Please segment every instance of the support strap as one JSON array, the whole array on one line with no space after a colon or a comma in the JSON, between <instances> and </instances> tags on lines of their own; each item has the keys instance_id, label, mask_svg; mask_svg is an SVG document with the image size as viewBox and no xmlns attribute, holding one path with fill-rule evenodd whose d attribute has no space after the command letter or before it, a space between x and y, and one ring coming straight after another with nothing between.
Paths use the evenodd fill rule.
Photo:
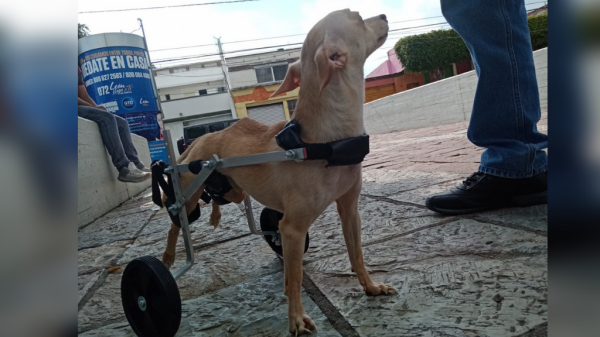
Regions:
<instances>
[{"instance_id":1,"label":"support strap","mask_svg":"<svg viewBox=\"0 0 600 337\"><path fill-rule=\"evenodd\" d=\"M151 166L152 176L152 201L161 208L166 205L167 209L175 203L176 199L170 175L163 171L169 166L161 161L153 161ZM198 203L193 211L188 216L188 223L190 224L195 221L200 217L200 208ZM177 227L181 227L179 216L171 214L168 210L167 212L172 221ZM206 203L210 203L210 196L204 191L201 198ZM161 188L167 197L163 206L161 192ZM168 177L167 182L164 177L165 173Z\"/></svg>"},{"instance_id":2,"label":"support strap","mask_svg":"<svg viewBox=\"0 0 600 337\"><path fill-rule=\"evenodd\" d=\"M222 174L215 170L208 177L205 181L205 191L216 204L221 205L229 204L231 202L225 199L225 194L229 192L232 188L226 176ZM202 160L197 160L189 163L188 166L189 171L194 174L199 174L202 169Z\"/></svg>"},{"instance_id":3,"label":"support strap","mask_svg":"<svg viewBox=\"0 0 600 337\"><path fill-rule=\"evenodd\" d=\"M276 137L277 144L282 148L286 150L300 148L304 148L305 152L305 159L312 160L328 160L328 166L334 166L353 165L361 163L369 152L369 135L364 135L344 139L332 142L313 144L303 142L301 138L301 126L296 120L290 120Z\"/></svg>"}]
</instances>

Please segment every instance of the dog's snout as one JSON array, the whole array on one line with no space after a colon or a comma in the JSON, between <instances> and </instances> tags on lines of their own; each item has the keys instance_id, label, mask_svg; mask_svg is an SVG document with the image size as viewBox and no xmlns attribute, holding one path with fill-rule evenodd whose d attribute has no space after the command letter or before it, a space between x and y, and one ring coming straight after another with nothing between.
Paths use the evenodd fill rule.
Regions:
<instances>
[{"instance_id":1,"label":"dog's snout","mask_svg":"<svg viewBox=\"0 0 600 337\"><path fill-rule=\"evenodd\" d=\"M379 17L383 20L387 22L387 18L385 14L380 14Z\"/></svg>"}]
</instances>

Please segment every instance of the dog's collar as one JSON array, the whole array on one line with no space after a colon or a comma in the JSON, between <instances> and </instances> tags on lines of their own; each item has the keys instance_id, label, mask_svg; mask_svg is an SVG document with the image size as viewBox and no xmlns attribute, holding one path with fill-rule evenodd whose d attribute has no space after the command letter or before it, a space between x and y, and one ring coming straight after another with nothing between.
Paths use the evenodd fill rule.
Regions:
<instances>
[{"instance_id":1,"label":"dog's collar","mask_svg":"<svg viewBox=\"0 0 600 337\"><path fill-rule=\"evenodd\" d=\"M334 166L353 165L361 163L369 152L369 135L363 135L326 143L311 144L303 142L301 138L301 126L296 120L289 120L286 124L281 132L275 136L278 146L286 150L304 148L305 159L310 160L327 160L329 166Z\"/></svg>"}]
</instances>

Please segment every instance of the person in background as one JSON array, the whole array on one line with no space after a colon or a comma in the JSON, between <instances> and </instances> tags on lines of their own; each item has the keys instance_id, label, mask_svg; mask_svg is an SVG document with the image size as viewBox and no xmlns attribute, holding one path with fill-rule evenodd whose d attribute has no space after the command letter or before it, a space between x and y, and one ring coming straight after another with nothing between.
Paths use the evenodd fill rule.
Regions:
<instances>
[{"instance_id":1,"label":"person in background","mask_svg":"<svg viewBox=\"0 0 600 337\"><path fill-rule=\"evenodd\" d=\"M125 119L112 113L106 111L104 107L98 106L88 94L85 86L81 69L78 67L78 116L92 121L97 122L103 142L111 157L113 164L119 172L118 176L118 180L123 182L138 183L151 178L151 172L140 160L132 141L129 126Z\"/></svg>"},{"instance_id":2,"label":"person in background","mask_svg":"<svg viewBox=\"0 0 600 337\"><path fill-rule=\"evenodd\" d=\"M548 158L544 150L548 145L548 137L537 130L537 124L541 117L540 100L524 0L494 1L466 0L441 0L442 14L451 26L461 35L471 54L478 78L477 88L467 135L471 143L487 149L482 153L478 171L470 176L460 185L445 192L430 196L426 201L426 206L433 211L446 214L463 214L510 206L529 206L547 203L547 180Z\"/></svg>"}]
</instances>

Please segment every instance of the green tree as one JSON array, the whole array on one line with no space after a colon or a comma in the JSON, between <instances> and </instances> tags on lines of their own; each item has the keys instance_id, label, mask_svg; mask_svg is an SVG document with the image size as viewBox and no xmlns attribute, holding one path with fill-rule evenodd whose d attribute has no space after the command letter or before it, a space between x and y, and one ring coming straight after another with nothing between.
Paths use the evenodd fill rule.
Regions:
<instances>
[{"instance_id":1,"label":"green tree","mask_svg":"<svg viewBox=\"0 0 600 337\"><path fill-rule=\"evenodd\" d=\"M87 25L78 23L78 39L89 35L89 28Z\"/></svg>"},{"instance_id":2,"label":"green tree","mask_svg":"<svg viewBox=\"0 0 600 337\"><path fill-rule=\"evenodd\" d=\"M401 39L395 44L395 51L397 56L404 66L406 73L415 73L428 72L466 59L470 59L470 54L464 42L457 32L453 30L438 30L427 33L410 36ZM547 14L529 17L528 22L533 50L547 47L547 38L548 34L547 25Z\"/></svg>"}]
</instances>

